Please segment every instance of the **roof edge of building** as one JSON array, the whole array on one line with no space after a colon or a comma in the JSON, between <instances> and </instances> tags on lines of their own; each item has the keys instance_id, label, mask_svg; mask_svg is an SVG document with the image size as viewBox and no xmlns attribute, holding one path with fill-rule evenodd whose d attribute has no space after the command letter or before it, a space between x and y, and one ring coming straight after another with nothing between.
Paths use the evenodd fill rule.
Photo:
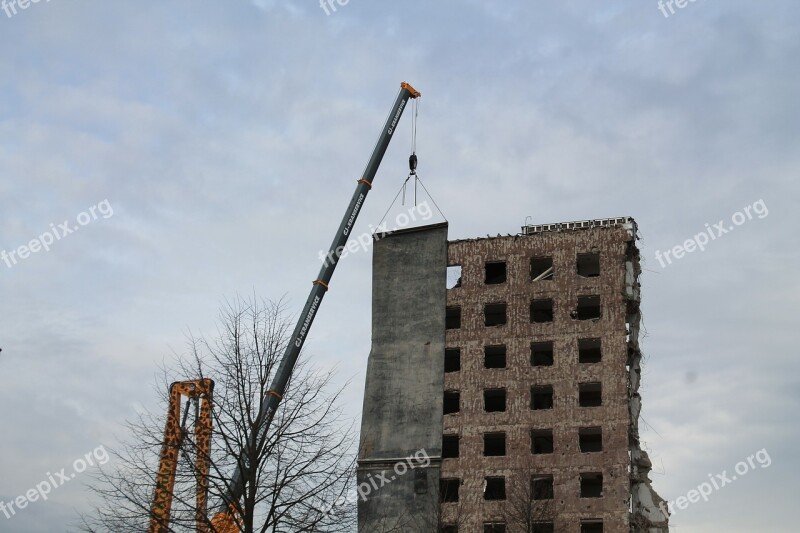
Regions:
<instances>
[{"instance_id":1,"label":"roof edge of building","mask_svg":"<svg viewBox=\"0 0 800 533\"><path fill-rule=\"evenodd\" d=\"M594 229L599 228L612 228L616 227L626 229L631 240L638 240L638 226L634 218L629 216L624 217L620 217L563 222L534 225L532 224L527 224L521 228L521 232L514 235L512 234L470 238L450 240L450 244L462 242L467 242L507 237L522 237L551 232L557 233L562 232Z\"/></svg>"},{"instance_id":2,"label":"roof edge of building","mask_svg":"<svg viewBox=\"0 0 800 533\"><path fill-rule=\"evenodd\" d=\"M529 235L537 233L567 231L586 229L591 229L601 227L622 227L627 229L632 237L636 237L637 225L633 217L629 216L582 220L534 225L528 224L521 227L521 235Z\"/></svg>"},{"instance_id":3,"label":"roof edge of building","mask_svg":"<svg viewBox=\"0 0 800 533\"><path fill-rule=\"evenodd\" d=\"M372 236L374 240L380 240L388 237L422 231L426 231L441 228L447 228L449 224L447 221L428 225L417 226L384 232L374 233Z\"/></svg>"}]
</instances>

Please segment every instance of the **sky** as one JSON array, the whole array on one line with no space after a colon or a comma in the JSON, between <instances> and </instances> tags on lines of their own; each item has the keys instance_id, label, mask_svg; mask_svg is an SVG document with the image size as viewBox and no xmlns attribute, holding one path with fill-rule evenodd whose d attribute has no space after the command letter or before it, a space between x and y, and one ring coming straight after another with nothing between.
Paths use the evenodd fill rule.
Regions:
<instances>
[{"instance_id":1,"label":"sky","mask_svg":"<svg viewBox=\"0 0 800 533\"><path fill-rule=\"evenodd\" d=\"M324 10L317 1L233 0L225 2L44 0L0 12L0 248L0 370L0 502L11 502L64 468L68 474L126 438L124 422L144 409L159 409L158 366L186 350L187 334L214 334L219 307L239 294L286 300L292 313L299 313L320 265L319 252L329 244L402 80L421 90L417 135L418 173L449 222L450 239L518 233L521 225L630 215L636 219L641 235L644 348L642 441L654 464L653 485L667 500L677 500L718 474L731 477L742 460L749 471L672 515L673 532L795 532L795 509L800 371L795 349L798 306L797 250L800 95L800 5L792 1L697 0L680 7L652 0L588 1L335 1ZM351 254L341 262L307 341L304 356L322 368L336 368L338 383L352 382L343 398L349 416L359 416L370 338L371 250ZM85 469L8 518L0 512L0 531L14 533L67 531L87 502L91 463ZM359 234L378 223L407 175L411 118L405 114L356 226ZM390 219L409 207L390 209Z\"/></svg>"}]
</instances>

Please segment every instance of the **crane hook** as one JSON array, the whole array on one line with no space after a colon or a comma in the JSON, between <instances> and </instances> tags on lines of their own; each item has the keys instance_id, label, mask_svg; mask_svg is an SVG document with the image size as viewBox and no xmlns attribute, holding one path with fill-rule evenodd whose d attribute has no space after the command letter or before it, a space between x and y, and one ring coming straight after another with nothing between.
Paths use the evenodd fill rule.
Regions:
<instances>
[{"instance_id":1,"label":"crane hook","mask_svg":"<svg viewBox=\"0 0 800 533\"><path fill-rule=\"evenodd\" d=\"M416 171L418 159L416 154L414 153L413 152L409 158L409 161L410 175L416 175Z\"/></svg>"}]
</instances>

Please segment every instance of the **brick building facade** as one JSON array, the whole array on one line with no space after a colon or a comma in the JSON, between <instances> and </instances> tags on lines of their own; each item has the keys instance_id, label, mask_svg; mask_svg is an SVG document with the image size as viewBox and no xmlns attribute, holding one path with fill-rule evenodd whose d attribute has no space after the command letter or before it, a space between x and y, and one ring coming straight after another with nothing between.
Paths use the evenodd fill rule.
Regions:
<instances>
[{"instance_id":1,"label":"brick building facade","mask_svg":"<svg viewBox=\"0 0 800 533\"><path fill-rule=\"evenodd\" d=\"M360 487L377 476L391 481L359 502L359 532L526 533L667 532L667 518L658 507L662 501L649 484L650 461L639 445L640 378L639 321L639 261L635 221L628 217L524 227L520 234L503 237L447 241L447 223L400 231L376 240L373 259L373 329L363 413L359 473ZM401 476L392 467L398 460L425 449L431 464Z\"/></svg>"}]
</instances>

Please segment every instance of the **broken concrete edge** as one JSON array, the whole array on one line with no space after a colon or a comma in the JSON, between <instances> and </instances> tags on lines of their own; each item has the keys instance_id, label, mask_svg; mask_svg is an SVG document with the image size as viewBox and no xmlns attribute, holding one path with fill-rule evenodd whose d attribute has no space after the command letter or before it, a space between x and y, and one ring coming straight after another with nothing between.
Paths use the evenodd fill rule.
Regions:
<instances>
[{"instance_id":1,"label":"broken concrete edge","mask_svg":"<svg viewBox=\"0 0 800 533\"><path fill-rule=\"evenodd\" d=\"M373 240L376 241L389 237L422 231L428 231L439 228L449 228L449 222L442 222L429 225L424 225L390 231L384 232L377 232L372 235Z\"/></svg>"},{"instance_id":2,"label":"broken concrete edge","mask_svg":"<svg viewBox=\"0 0 800 533\"><path fill-rule=\"evenodd\" d=\"M634 221L626 256L626 282L625 297L627 301L628 345L630 426L629 431L629 441L631 496L630 532L635 533L669 533L669 514L666 510L665 500L653 489L649 474L652 469L652 464L646 451L641 450L638 423L641 410L641 397L638 392L641 381L641 366L642 354L639 343L639 334L641 319L640 303L641 297L639 278L641 274L640 253L636 245L637 235Z\"/></svg>"}]
</instances>

